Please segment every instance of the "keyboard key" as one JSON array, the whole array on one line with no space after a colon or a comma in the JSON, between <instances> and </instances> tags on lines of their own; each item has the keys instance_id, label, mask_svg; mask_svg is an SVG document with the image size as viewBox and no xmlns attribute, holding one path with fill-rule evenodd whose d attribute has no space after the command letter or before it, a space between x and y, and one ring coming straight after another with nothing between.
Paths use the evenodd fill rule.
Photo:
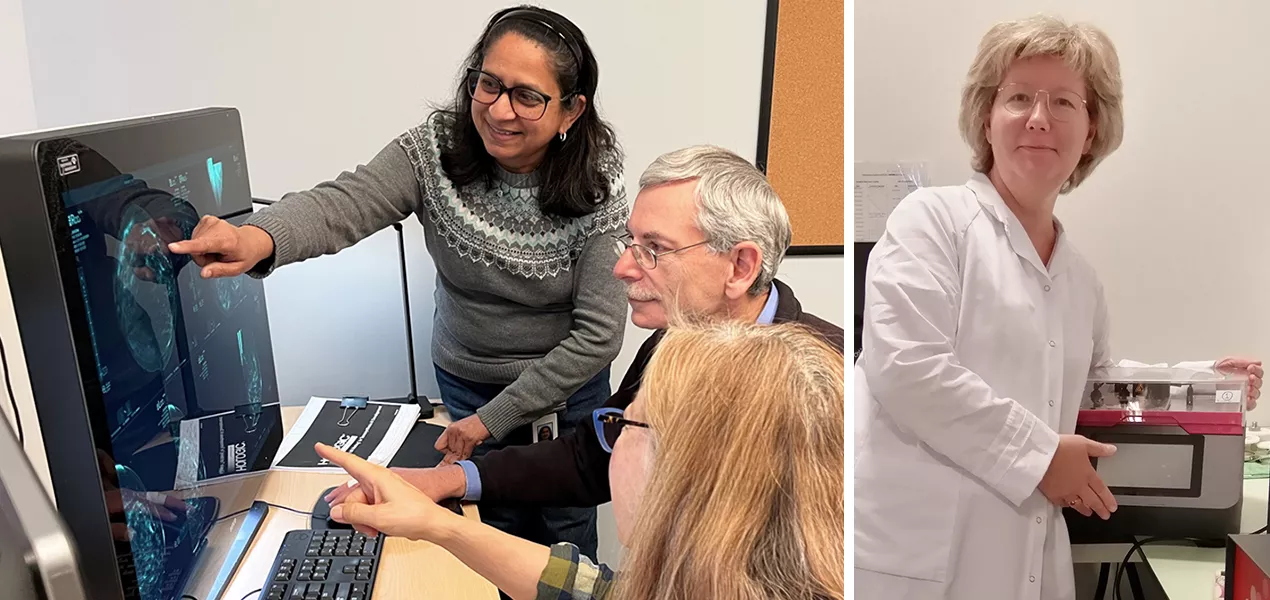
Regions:
<instances>
[{"instance_id":1,"label":"keyboard key","mask_svg":"<svg viewBox=\"0 0 1270 600\"><path fill-rule=\"evenodd\" d=\"M303 600L305 593L305 584L297 584L292 587L292 592L288 600Z\"/></svg>"},{"instance_id":2,"label":"keyboard key","mask_svg":"<svg viewBox=\"0 0 1270 600\"><path fill-rule=\"evenodd\" d=\"M332 562L331 559L327 558L319 558L316 562L317 565L322 566L320 565L325 565L329 566Z\"/></svg>"},{"instance_id":3,"label":"keyboard key","mask_svg":"<svg viewBox=\"0 0 1270 600\"><path fill-rule=\"evenodd\" d=\"M374 560L370 558L362 558L357 563L359 567L373 567L374 563Z\"/></svg>"},{"instance_id":4,"label":"keyboard key","mask_svg":"<svg viewBox=\"0 0 1270 600\"><path fill-rule=\"evenodd\" d=\"M305 555L308 557L314 557L319 556L319 551L320 550L311 548L307 550Z\"/></svg>"},{"instance_id":5,"label":"keyboard key","mask_svg":"<svg viewBox=\"0 0 1270 600\"><path fill-rule=\"evenodd\" d=\"M337 585L334 600L349 600L349 595L351 586L347 583L341 583Z\"/></svg>"},{"instance_id":6,"label":"keyboard key","mask_svg":"<svg viewBox=\"0 0 1270 600\"><path fill-rule=\"evenodd\" d=\"M377 540L368 540L363 551L363 555L373 556L377 555L377 546L378 544Z\"/></svg>"},{"instance_id":7,"label":"keyboard key","mask_svg":"<svg viewBox=\"0 0 1270 600\"><path fill-rule=\"evenodd\" d=\"M366 572L359 571L355 576L356 581L369 581L370 577L370 573Z\"/></svg>"},{"instance_id":8,"label":"keyboard key","mask_svg":"<svg viewBox=\"0 0 1270 600\"><path fill-rule=\"evenodd\" d=\"M284 582L289 581L290 575L287 571L283 570L279 570L275 575L273 579L274 582Z\"/></svg>"},{"instance_id":9,"label":"keyboard key","mask_svg":"<svg viewBox=\"0 0 1270 600\"><path fill-rule=\"evenodd\" d=\"M334 600L334 589L329 586L327 586L323 591L320 596L320 600Z\"/></svg>"},{"instance_id":10,"label":"keyboard key","mask_svg":"<svg viewBox=\"0 0 1270 600\"><path fill-rule=\"evenodd\" d=\"M295 566L297 561L293 558L286 558L281 561L281 566L286 567L290 567Z\"/></svg>"},{"instance_id":11,"label":"keyboard key","mask_svg":"<svg viewBox=\"0 0 1270 600\"><path fill-rule=\"evenodd\" d=\"M307 582L311 580L311 572L302 570L296 577L296 581Z\"/></svg>"},{"instance_id":12,"label":"keyboard key","mask_svg":"<svg viewBox=\"0 0 1270 600\"><path fill-rule=\"evenodd\" d=\"M345 564L342 569L342 573L347 574L355 574L357 567L353 564Z\"/></svg>"}]
</instances>

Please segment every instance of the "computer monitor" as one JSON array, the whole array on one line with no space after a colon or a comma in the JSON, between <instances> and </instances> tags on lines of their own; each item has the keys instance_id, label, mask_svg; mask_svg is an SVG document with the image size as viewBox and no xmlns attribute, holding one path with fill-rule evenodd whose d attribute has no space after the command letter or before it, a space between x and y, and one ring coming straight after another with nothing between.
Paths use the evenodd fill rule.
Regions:
<instances>
[{"instance_id":1,"label":"computer monitor","mask_svg":"<svg viewBox=\"0 0 1270 600\"><path fill-rule=\"evenodd\" d=\"M79 566L75 549L63 523L47 495L6 420L0 417L0 455L7 458L0 461L0 598L7 600L83 600L87 598L79 575Z\"/></svg>"},{"instance_id":2,"label":"computer monitor","mask_svg":"<svg viewBox=\"0 0 1270 600\"><path fill-rule=\"evenodd\" d=\"M233 108L203 110L0 138L0 189L5 190L4 218L0 218L0 240L52 479L54 499L82 558L84 583L99 598L175 600L186 594L205 600L205 583L218 571L233 540L236 521L222 518L249 507L282 439L282 427L263 285L252 277L206 280L189 257L168 252L168 243L189 238L203 216L214 215L239 225L251 212L251 198L239 116Z\"/></svg>"}]
</instances>

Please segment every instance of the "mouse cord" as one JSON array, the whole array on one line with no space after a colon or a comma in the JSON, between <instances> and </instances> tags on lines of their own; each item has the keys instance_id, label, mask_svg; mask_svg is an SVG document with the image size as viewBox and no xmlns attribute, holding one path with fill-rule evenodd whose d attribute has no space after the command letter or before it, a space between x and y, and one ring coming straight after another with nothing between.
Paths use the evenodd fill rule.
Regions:
<instances>
[{"instance_id":1,"label":"mouse cord","mask_svg":"<svg viewBox=\"0 0 1270 600\"><path fill-rule=\"evenodd\" d=\"M312 516L312 511L303 511L294 508L266 502L267 505L273 508L284 510L303 516ZM214 522L215 523L249 512L250 508L237 511L217 518Z\"/></svg>"},{"instance_id":2,"label":"mouse cord","mask_svg":"<svg viewBox=\"0 0 1270 600\"><path fill-rule=\"evenodd\" d=\"M260 589L256 589L243 596L241 600L246 600L254 595L258 595L264 590ZM196 596L185 594L181 596L181 600L199 600Z\"/></svg>"}]
</instances>

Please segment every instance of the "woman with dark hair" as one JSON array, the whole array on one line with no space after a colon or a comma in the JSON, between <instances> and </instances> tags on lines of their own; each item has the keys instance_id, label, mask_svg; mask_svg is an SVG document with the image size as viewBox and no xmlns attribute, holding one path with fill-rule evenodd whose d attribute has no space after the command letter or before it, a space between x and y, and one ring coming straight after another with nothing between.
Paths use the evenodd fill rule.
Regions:
<instances>
[{"instance_id":1,"label":"woman with dark hair","mask_svg":"<svg viewBox=\"0 0 1270 600\"><path fill-rule=\"evenodd\" d=\"M625 290L611 273L617 258L608 234L623 228L627 214L620 147L610 126L599 116L595 103L599 67L583 33L565 17L542 8L519 6L495 13L467 58L454 100L388 144L368 163L305 192L288 194L238 227L210 216L203 218L189 241L172 244L172 252L191 254L205 277L266 276L279 266L337 252L414 213L424 226L426 245L438 270L432 353L443 403L454 421L436 442L447 461L464 465L469 500L480 500L479 477L467 459L472 453L533 440L532 421L556 411L561 434L581 423L610 395L609 369L622 341L626 309ZM482 506L482 519L508 532L542 543L569 541L595 556L595 509L517 509Z\"/></svg>"}]
</instances>

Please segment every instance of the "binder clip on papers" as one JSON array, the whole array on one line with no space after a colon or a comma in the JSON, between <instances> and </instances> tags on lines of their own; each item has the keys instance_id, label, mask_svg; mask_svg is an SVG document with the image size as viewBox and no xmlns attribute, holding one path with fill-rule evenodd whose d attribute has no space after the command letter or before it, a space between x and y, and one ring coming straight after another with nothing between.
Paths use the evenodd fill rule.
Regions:
<instances>
[{"instance_id":1,"label":"binder clip on papers","mask_svg":"<svg viewBox=\"0 0 1270 600\"><path fill-rule=\"evenodd\" d=\"M346 396L341 401L340 406L343 410L341 418L337 425L341 427L347 427L351 422L351 418L356 410L367 408L369 397L359 396Z\"/></svg>"}]
</instances>

